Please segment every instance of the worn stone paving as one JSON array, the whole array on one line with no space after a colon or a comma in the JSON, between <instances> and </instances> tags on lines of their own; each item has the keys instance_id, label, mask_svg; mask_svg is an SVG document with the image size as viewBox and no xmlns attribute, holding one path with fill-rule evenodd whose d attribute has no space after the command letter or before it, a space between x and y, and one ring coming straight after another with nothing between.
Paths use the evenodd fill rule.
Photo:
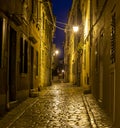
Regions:
<instances>
[{"instance_id":1,"label":"worn stone paving","mask_svg":"<svg viewBox=\"0 0 120 128\"><path fill-rule=\"evenodd\" d=\"M91 121L91 124L93 128L95 127L96 128L96 127L99 128L116 128L114 127L113 126L112 122L107 114L105 114L104 110L101 108L100 107L98 104L98 103L92 95L93 94L87 94L89 95L84 95L83 97L86 107L87 105L87 110L91 120L93 119L94 121L93 125Z\"/></svg>"},{"instance_id":2,"label":"worn stone paving","mask_svg":"<svg viewBox=\"0 0 120 128\"><path fill-rule=\"evenodd\" d=\"M9 122L8 117L10 120L10 116L6 117L4 117L4 119L0 121L0 128L112 128L112 124L104 113L100 113L103 111L99 109L99 106L95 107L96 103L94 98L91 97L91 95L84 96L83 93L83 88L74 86L67 83L56 83L51 86L47 87L40 92L39 97L28 101L21 105L21 112L20 112L15 116L15 112L20 110L19 106L14 110L10 112L11 118L14 117L12 118L14 119ZM91 105L95 106L94 107L93 109L90 109ZM3 125L4 122L5 124L5 120L7 125ZM102 123L102 118L104 118L104 120ZM87 103L89 99L90 103ZM103 117L101 117L101 114L103 114ZM94 116L94 112L96 116Z\"/></svg>"}]
</instances>

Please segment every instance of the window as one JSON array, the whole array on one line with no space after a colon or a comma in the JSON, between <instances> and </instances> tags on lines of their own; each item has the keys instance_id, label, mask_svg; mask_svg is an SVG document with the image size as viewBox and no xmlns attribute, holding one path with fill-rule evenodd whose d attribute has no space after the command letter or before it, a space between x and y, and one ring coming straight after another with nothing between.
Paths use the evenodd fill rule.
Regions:
<instances>
[{"instance_id":1,"label":"window","mask_svg":"<svg viewBox=\"0 0 120 128\"><path fill-rule=\"evenodd\" d=\"M96 0L96 6L98 9L99 4L99 0Z\"/></svg>"},{"instance_id":2,"label":"window","mask_svg":"<svg viewBox=\"0 0 120 128\"><path fill-rule=\"evenodd\" d=\"M27 64L28 56L27 51L28 47L28 43L25 39L25 41L24 44L25 42L24 47L24 61L25 59L24 64L24 72L27 73L27 67L28 69Z\"/></svg>"},{"instance_id":3,"label":"window","mask_svg":"<svg viewBox=\"0 0 120 128\"><path fill-rule=\"evenodd\" d=\"M1 18L0 18L0 67L1 69L2 61L2 32L3 28L2 30L3 23L3 19Z\"/></svg>"},{"instance_id":4,"label":"window","mask_svg":"<svg viewBox=\"0 0 120 128\"><path fill-rule=\"evenodd\" d=\"M98 49L98 38L96 41L95 54L95 68L97 72L98 70L99 62Z\"/></svg>"},{"instance_id":5,"label":"window","mask_svg":"<svg viewBox=\"0 0 120 128\"><path fill-rule=\"evenodd\" d=\"M72 66L72 74L75 74L75 63L73 63Z\"/></svg>"},{"instance_id":6,"label":"window","mask_svg":"<svg viewBox=\"0 0 120 128\"><path fill-rule=\"evenodd\" d=\"M20 73L27 73L27 69L28 67L27 66L28 54L27 55L28 44L26 40L24 41L22 37L20 40Z\"/></svg>"},{"instance_id":7,"label":"window","mask_svg":"<svg viewBox=\"0 0 120 128\"><path fill-rule=\"evenodd\" d=\"M44 29L44 12L43 14L43 31Z\"/></svg>"},{"instance_id":8,"label":"window","mask_svg":"<svg viewBox=\"0 0 120 128\"><path fill-rule=\"evenodd\" d=\"M115 58L116 44L116 38L115 40L116 34L116 22L115 24L116 21L115 16L115 12L112 16L111 29L111 43L110 56L111 64L115 63Z\"/></svg>"},{"instance_id":9,"label":"window","mask_svg":"<svg viewBox=\"0 0 120 128\"><path fill-rule=\"evenodd\" d=\"M78 41L77 39L77 35L74 35L74 51L76 51L77 47L77 42L78 44L77 40Z\"/></svg>"},{"instance_id":10,"label":"window","mask_svg":"<svg viewBox=\"0 0 120 128\"><path fill-rule=\"evenodd\" d=\"M34 14L34 10L35 2L36 1L32 0L32 14Z\"/></svg>"},{"instance_id":11,"label":"window","mask_svg":"<svg viewBox=\"0 0 120 128\"><path fill-rule=\"evenodd\" d=\"M45 20L45 28L46 38L48 39L49 32L49 28L47 20Z\"/></svg>"},{"instance_id":12,"label":"window","mask_svg":"<svg viewBox=\"0 0 120 128\"><path fill-rule=\"evenodd\" d=\"M36 53L36 76L38 76L38 50Z\"/></svg>"},{"instance_id":13,"label":"window","mask_svg":"<svg viewBox=\"0 0 120 128\"><path fill-rule=\"evenodd\" d=\"M44 64L45 55L44 50L42 50L42 62L43 66Z\"/></svg>"},{"instance_id":14,"label":"window","mask_svg":"<svg viewBox=\"0 0 120 128\"><path fill-rule=\"evenodd\" d=\"M84 49L84 69L86 69L86 49Z\"/></svg>"},{"instance_id":15,"label":"window","mask_svg":"<svg viewBox=\"0 0 120 128\"><path fill-rule=\"evenodd\" d=\"M22 7L23 5L23 17L26 21L28 17L28 0L24 0L23 3Z\"/></svg>"}]
</instances>

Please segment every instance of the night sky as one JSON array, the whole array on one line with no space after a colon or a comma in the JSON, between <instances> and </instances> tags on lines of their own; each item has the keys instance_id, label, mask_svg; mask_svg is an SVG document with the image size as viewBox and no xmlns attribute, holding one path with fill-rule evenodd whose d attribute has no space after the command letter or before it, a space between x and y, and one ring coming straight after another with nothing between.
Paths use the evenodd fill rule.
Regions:
<instances>
[{"instance_id":1,"label":"night sky","mask_svg":"<svg viewBox=\"0 0 120 128\"><path fill-rule=\"evenodd\" d=\"M72 4L72 0L52 0L53 10L53 14L55 15L56 19L57 22L67 23L68 14ZM53 42L56 44L58 49L60 49L60 57L63 57L63 46L62 48L65 37L65 35L64 30L59 30L61 29L56 28L56 30ZM56 22L56 25L62 28L66 27L65 26L65 25L57 23Z\"/></svg>"}]
</instances>

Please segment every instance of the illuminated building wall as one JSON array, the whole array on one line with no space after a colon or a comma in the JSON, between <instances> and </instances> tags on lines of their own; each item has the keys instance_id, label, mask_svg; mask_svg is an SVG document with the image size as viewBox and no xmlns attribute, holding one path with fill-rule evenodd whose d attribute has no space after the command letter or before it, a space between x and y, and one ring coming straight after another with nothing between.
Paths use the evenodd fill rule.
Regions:
<instances>
[{"instance_id":1,"label":"illuminated building wall","mask_svg":"<svg viewBox=\"0 0 120 128\"><path fill-rule=\"evenodd\" d=\"M120 2L116 0L115 1L109 0L103 0L101 1L97 0L93 0L91 9L92 11L92 23L93 27L91 33L92 33L91 56L91 74L92 80L91 78L92 86L92 90L93 94L96 98L102 105L111 118L115 126L116 127L120 127L120 121L119 123L120 115L119 109L120 105L120 89L119 85L120 81L120 71L119 73L120 65L119 67L120 61L119 62L120 54L120 40L119 36L120 30L119 32L120 26L120 17L119 19L120 14L120 10L119 5L120 7Z\"/></svg>"},{"instance_id":2,"label":"illuminated building wall","mask_svg":"<svg viewBox=\"0 0 120 128\"><path fill-rule=\"evenodd\" d=\"M41 86L43 86L50 85L51 83L51 69L52 71L51 67L52 61L51 63L52 55L52 40L54 32L54 23L55 25L54 17L52 13L52 8L50 2L49 4L45 2L46 3L41 4L41 31L40 35L41 37Z\"/></svg>"},{"instance_id":3,"label":"illuminated building wall","mask_svg":"<svg viewBox=\"0 0 120 128\"><path fill-rule=\"evenodd\" d=\"M82 11L82 28L83 34L80 36L82 36L81 39L82 39L81 41L83 42L83 46L82 49L83 47L82 62L82 75L81 80L82 78L82 84L85 88L89 88L90 84L90 0L85 1L83 0L82 0L80 6L80 7Z\"/></svg>"},{"instance_id":4,"label":"illuminated building wall","mask_svg":"<svg viewBox=\"0 0 120 128\"><path fill-rule=\"evenodd\" d=\"M81 14L79 6L80 6L80 2L75 0L76 1L73 1L71 9L69 13L68 22L66 26L66 31L65 29L66 34L65 49L64 47L65 53L65 59L64 57L65 65L65 76L66 80L72 83L77 85L78 83L79 85L80 81L78 78L79 77L78 68L79 65L78 64L79 59L78 46L80 39L80 34L78 30L78 32L74 32L73 30L73 26L78 26L79 28L81 20L81 15L79 14Z\"/></svg>"},{"instance_id":5,"label":"illuminated building wall","mask_svg":"<svg viewBox=\"0 0 120 128\"><path fill-rule=\"evenodd\" d=\"M17 0L10 0L9 2L6 0L1 0L0 3L0 35L1 39L0 48L0 79L1 83L0 96L0 112L4 112L7 107L7 109L11 108L11 103L15 103L15 104L20 101L25 99L30 96L37 96L38 94L37 92L40 90L41 86L48 85L52 84L51 83L51 54L52 40L54 32L53 21L54 23L54 18L52 14L51 2L45 3L40 1L32 0L27 0L23 1ZM44 11L42 11L42 8L44 8L45 17L49 22L50 20L51 25L48 25L48 21L47 23L45 19L44 26L44 31L42 28L43 15L40 14Z\"/></svg>"}]
</instances>

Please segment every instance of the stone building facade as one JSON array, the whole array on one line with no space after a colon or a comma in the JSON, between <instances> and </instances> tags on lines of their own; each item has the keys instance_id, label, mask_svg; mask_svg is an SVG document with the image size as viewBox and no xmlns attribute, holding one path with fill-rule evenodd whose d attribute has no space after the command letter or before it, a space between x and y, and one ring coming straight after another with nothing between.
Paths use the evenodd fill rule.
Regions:
<instances>
[{"instance_id":1,"label":"stone building facade","mask_svg":"<svg viewBox=\"0 0 120 128\"><path fill-rule=\"evenodd\" d=\"M45 3L41 5L41 18L42 16L41 20L42 18L41 23L41 36L40 34L41 38L41 85L43 86L50 85L51 83L51 77L50 77L52 73L51 69L52 65L51 66L52 62L52 40L53 42L52 37L53 39L55 29L53 28L55 25L55 19L52 13L51 5L50 1L49 3L47 2L43 2Z\"/></svg>"},{"instance_id":2,"label":"stone building facade","mask_svg":"<svg viewBox=\"0 0 120 128\"><path fill-rule=\"evenodd\" d=\"M120 96L119 81L120 77L119 66L119 61L120 53L119 44L120 38L119 39L120 19L119 17L120 15L120 10L119 8L120 2L116 0L115 1L109 0L102 0L101 2L97 0L93 0L91 9L92 13L92 32L91 30L92 36L91 55L92 62L91 63L92 87L92 91L97 100L100 101L106 111L110 116L114 123L116 127L120 127L120 121L119 123L120 114L119 109L120 105L119 100L120 102Z\"/></svg>"},{"instance_id":3,"label":"stone building facade","mask_svg":"<svg viewBox=\"0 0 120 128\"><path fill-rule=\"evenodd\" d=\"M80 84L80 78L78 78L80 73L78 69L79 59L80 58L78 46L80 42L80 33L74 32L73 30L73 26L75 26L79 24L80 24L81 20L81 12L79 6L80 5L79 1L75 0L74 0L72 6L72 7L69 14L68 20L68 24L67 24L65 29L66 37L64 48L64 56L65 54L64 58L65 72L65 80L66 82L70 82L74 84Z\"/></svg>"},{"instance_id":4,"label":"stone building facade","mask_svg":"<svg viewBox=\"0 0 120 128\"><path fill-rule=\"evenodd\" d=\"M76 74L75 77L80 79L80 86L86 87L90 87L89 88L96 99L104 109L109 115L111 118L115 127L118 128L120 127L120 121L119 123L120 115L119 109L120 107L120 89L119 85L120 81L120 71L119 73L120 63L120 40L119 35L120 31L120 2L117 0L111 1L113 0L89 0L83 1L85 0L80 0L78 3L73 3L76 1L73 1L72 7L69 13L70 13L68 17L68 24L66 27L66 34L65 49L64 47L65 52L65 56L64 60L66 65L65 72L66 73L65 78L67 82L73 82L71 77L72 71L72 64L76 57L74 55L74 45L71 45L75 43L74 42L74 35L72 31L67 32L68 26L73 21L76 19L76 15L75 10L76 6L79 2L79 6L81 14L81 20L80 24L78 24L80 28L78 33L80 40L75 50L81 49L78 66L78 72L80 71L79 77Z\"/></svg>"},{"instance_id":5,"label":"stone building facade","mask_svg":"<svg viewBox=\"0 0 120 128\"><path fill-rule=\"evenodd\" d=\"M25 99L29 96L31 96L33 92L35 92L39 90L41 86L48 85L50 85L51 73L51 68L50 70L51 64L51 51L52 41L54 30L54 25L50 25L55 23L54 21L54 17L52 13L52 8L51 3L50 1L46 2L37 0L1 0L0 3L0 80L1 82L0 87L1 85L0 92L0 113L4 112L5 110L10 108L15 104L20 101ZM42 53L43 49L46 49L48 54L44 61L43 63L42 61L42 57L43 59ZM44 13L44 19L46 18L51 24L49 25L45 22L43 22L43 15L42 17L43 5L44 7ZM44 36L46 36L46 40L45 42L46 47L43 47L43 41ZM47 77L41 78L43 72L49 75ZM42 25L46 26L45 27L45 33L43 29L42 30ZM49 59L49 63L48 65L42 64L48 62L48 57ZM42 82L42 81L46 81L46 84Z\"/></svg>"},{"instance_id":6,"label":"stone building facade","mask_svg":"<svg viewBox=\"0 0 120 128\"><path fill-rule=\"evenodd\" d=\"M83 87L89 88L90 68L90 37L89 33L90 27L90 4L89 0L85 1L81 1L73 1L72 7L69 13L68 22L67 26L66 27L66 39L64 48L65 58L64 56L65 66L65 81L68 81L75 84L85 86ZM72 29L73 26L77 25L79 28L78 32L74 32Z\"/></svg>"}]
</instances>

